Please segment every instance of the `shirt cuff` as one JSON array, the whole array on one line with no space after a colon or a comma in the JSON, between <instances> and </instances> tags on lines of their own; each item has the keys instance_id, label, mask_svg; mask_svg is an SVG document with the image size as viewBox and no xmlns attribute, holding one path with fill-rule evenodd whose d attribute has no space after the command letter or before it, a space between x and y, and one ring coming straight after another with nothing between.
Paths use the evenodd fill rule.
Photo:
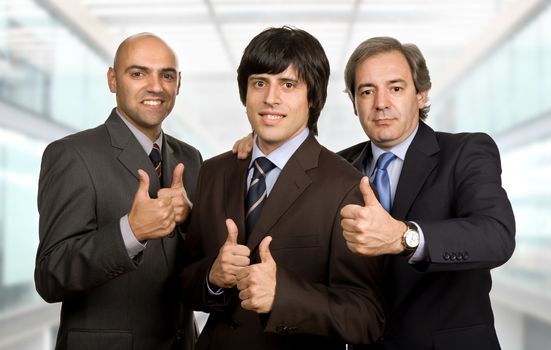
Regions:
<instances>
[{"instance_id":1,"label":"shirt cuff","mask_svg":"<svg viewBox=\"0 0 551 350\"><path fill-rule=\"evenodd\" d=\"M132 259L146 248L147 242L143 244L138 241L135 236L131 229L130 225L128 221L128 215L126 215L120 218L120 227L122 236L126 249L128 256Z\"/></svg>"},{"instance_id":2,"label":"shirt cuff","mask_svg":"<svg viewBox=\"0 0 551 350\"><path fill-rule=\"evenodd\" d=\"M417 248L412 256L409 260L408 262L409 264L413 264L424 261L426 260L427 254L426 250L425 243L424 235L422 230L418 224L414 222L410 222L412 223L416 226L419 233L419 244Z\"/></svg>"},{"instance_id":3,"label":"shirt cuff","mask_svg":"<svg viewBox=\"0 0 551 350\"><path fill-rule=\"evenodd\" d=\"M214 286L212 288L208 280L208 275L207 273L206 282L207 288L210 295L214 296L218 296L223 294L225 289L220 287Z\"/></svg>"}]
</instances>

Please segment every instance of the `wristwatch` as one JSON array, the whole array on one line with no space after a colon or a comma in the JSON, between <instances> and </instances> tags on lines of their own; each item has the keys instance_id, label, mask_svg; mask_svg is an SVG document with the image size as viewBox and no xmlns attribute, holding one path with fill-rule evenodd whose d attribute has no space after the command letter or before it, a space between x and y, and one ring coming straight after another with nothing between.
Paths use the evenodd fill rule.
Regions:
<instances>
[{"instance_id":1,"label":"wristwatch","mask_svg":"<svg viewBox=\"0 0 551 350\"><path fill-rule=\"evenodd\" d=\"M407 227L406 231L403 233L401 242L404 250L401 254L407 256L412 254L417 248L420 240L419 236L419 232L416 225L408 221L404 221Z\"/></svg>"}]
</instances>

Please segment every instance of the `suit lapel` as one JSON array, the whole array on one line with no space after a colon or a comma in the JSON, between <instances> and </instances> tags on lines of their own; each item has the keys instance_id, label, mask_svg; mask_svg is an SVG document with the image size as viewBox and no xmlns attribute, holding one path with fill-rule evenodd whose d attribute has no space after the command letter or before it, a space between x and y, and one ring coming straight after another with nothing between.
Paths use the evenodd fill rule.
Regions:
<instances>
[{"instance_id":1,"label":"suit lapel","mask_svg":"<svg viewBox=\"0 0 551 350\"><path fill-rule=\"evenodd\" d=\"M142 169L148 173L150 180L150 196L154 198L159 190L160 185L156 174L152 164L147 155L138 141L120 118L114 108L111 114L105 124L110 136L112 147L120 151L118 159L125 168L139 181L138 169Z\"/></svg>"},{"instance_id":2,"label":"suit lapel","mask_svg":"<svg viewBox=\"0 0 551 350\"><path fill-rule=\"evenodd\" d=\"M371 145L370 141L369 141L365 143L365 147L363 148L361 152L356 158L352 160L351 164L363 174L367 176L369 176L369 174L365 174L366 168L367 160L372 158L372 152Z\"/></svg>"},{"instance_id":3,"label":"suit lapel","mask_svg":"<svg viewBox=\"0 0 551 350\"><path fill-rule=\"evenodd\" d=\"M231 218L236 224L238 228L238 244L245 244L245 200L246 186L247 170L250 159L242 160L238 160L235 156L235 166L227 168L224 174L224 203L226 203L225 214L227 218ZM225 240L225 236L222 241L223 243Z\"/></svg>"},{"instance_id":4,"label":"suit lapel","mask_svg":"<svg viewBox=\"0 0 551 350\"><path fill-rule=\"evenodd\" d=\"M407 152L400 176L392 208L391 213L394 218L401 219L406 218L410 208L430 173L434 170L439 160L436 155L439 151L439 146L434 131L424 123L420 121L418 131Z\"/></svg>"},{"instance_id":5,"label":"suit lapel","mask_svg":"<svg viewBox=\"0 0 551 350\"><path fill-rule=\"evenodd\" d=\"M260 216L247 242L247 246L253 251L274 225L312 182L311 178L308 176L307 171L313 168L317 167L319 155L321 147L313 135L309 136L291 157L280 174L265 203ZM272 232L272 235L277 235L277 232Z\"/></svg>"}]
</instances>

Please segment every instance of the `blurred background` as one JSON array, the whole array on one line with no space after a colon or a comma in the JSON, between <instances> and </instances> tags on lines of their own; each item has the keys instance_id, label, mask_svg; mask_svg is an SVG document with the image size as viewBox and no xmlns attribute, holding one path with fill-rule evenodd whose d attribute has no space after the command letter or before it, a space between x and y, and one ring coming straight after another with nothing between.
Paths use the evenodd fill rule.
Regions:
<instances>
[{"instance_id":1,"label":"blurred background","mask_svg":"<svg viewBox=\"0 0 551 350\"><path fill-rule=\"evenodd\" d=\"M244 48L252 37L267 27L289 25L307 30L320 40L330 60L332 73L328 101L319 121L319 140L330 149L336 151L364 140L365 136L343 89L343 68L349 55L360 42L372 36L386 35L417 44L425 55L434 82L430 95L432 107L428 122L435 129L452 132L483 131L492 135L500 147L503 169L503 182L513 204L517 221L517 246L514 256L506 265L493 271L494 284L492 298L498 333L504 350L550 349L551 336L551 0L263 0L0 0L0 349L53 349L60 305L47 305L35 292L33 280L34 261L38 240L36 195L41 155L46 145L54 139L103 123L116 101L107 88L106 72L118 43L129 35L147 30L156 33L172 45L180 59L183 81L175 109L164 125L165 131L197 147L206 158L228 150L235 140L249 132L244 108L239 101L235 72Z\"/></svg>"}]
</instances>

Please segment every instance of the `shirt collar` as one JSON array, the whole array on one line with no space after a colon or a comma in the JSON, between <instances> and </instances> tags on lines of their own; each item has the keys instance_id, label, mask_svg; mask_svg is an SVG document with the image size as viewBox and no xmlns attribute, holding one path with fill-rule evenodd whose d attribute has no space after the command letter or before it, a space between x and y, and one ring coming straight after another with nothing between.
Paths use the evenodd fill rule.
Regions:
<instances>
[{"instance_id":1,"label":"shirt collar","mask_svg":"<svg viewBox=\"0 0 551 350\"><path fill-rule=\"evenodd\" d=\"M253 144L253 148L249 168L252 167L253 162L259 157L265 157L269 159L275 166L281 170L286 164L290 158L307 138L309 134L309 128L307 127L299 133L299 134L287 141L268 155L266 155L261 151L257 145L257 135L254 135Z\"/></svg>"},{"instance_id":2,"label":"shirt collar","mask_svg":"<svg viewBox=\"0 0 551 350\"><path fill-rule=\"evenodd\" d=\"M163 134L162 129L159 134L158 138L153 142L142 132L131 123L124 117L120 113L117 108L115 110L116 112L138 141L148 156L150 154L153 148L153 143L155 143L159 146L162 155L162 148Z\"/></svg>"},{"instance_id":3,"label":"shirt collar","mask_svg":"<svg viewBox=\"0 0 551 350\"><path fill-rule=\"evenodd\" d=\"M417 125L410 135L403 141L389 150L391 152L395 154L400 160L404 161L407 151L417 132L419 125L418 123ZM374 163L383 153L388 152L375 145L372 141L371 143L372 159Z\"/></svg>"}]
</instances>

